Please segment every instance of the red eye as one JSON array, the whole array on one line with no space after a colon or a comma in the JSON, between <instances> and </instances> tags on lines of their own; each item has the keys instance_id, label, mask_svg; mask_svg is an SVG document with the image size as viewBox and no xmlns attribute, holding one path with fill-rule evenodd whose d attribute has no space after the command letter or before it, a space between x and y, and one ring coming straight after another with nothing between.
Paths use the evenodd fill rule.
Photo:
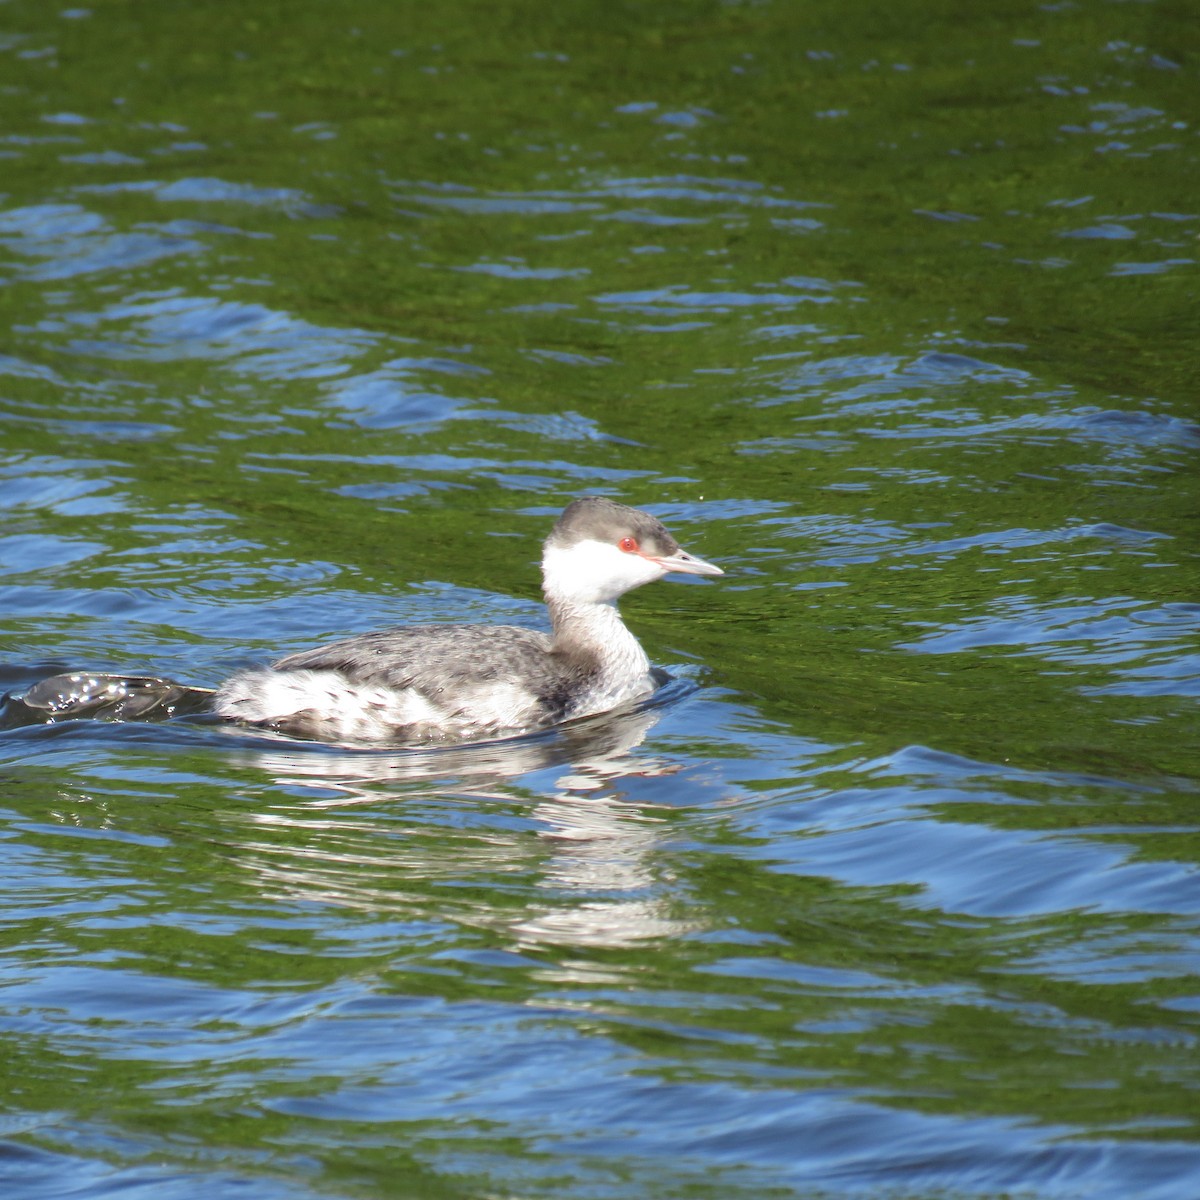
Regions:
<instances>
[{"instance_id":1,"label":"red eye","mask_svg":"<svg viewBox=\"0 0 1200 1200\"><path fill-rule=\"evenodd\" d=\"M636 539L627 535L619 541L618 546L621 551L629 553L634 553L638 551L638 543Z\"/></svg>"}]
</instances>

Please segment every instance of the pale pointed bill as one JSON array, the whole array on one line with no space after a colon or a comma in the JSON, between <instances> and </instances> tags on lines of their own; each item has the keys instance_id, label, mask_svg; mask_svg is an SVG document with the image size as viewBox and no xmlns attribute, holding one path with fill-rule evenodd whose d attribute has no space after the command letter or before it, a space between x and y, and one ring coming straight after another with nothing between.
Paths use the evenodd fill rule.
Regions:
<instances>
[{"instance_id":1,"label":"pale pointed bill","mask_svg":"<svg viewBox=\"0 0 1200 1200\"><path fill-rule=\"evenodd\" d=\"M680 550L669 556L647 556L667 571L687 574L717 576L724 574L723 568Z\"/></svg>"}]
</instances>

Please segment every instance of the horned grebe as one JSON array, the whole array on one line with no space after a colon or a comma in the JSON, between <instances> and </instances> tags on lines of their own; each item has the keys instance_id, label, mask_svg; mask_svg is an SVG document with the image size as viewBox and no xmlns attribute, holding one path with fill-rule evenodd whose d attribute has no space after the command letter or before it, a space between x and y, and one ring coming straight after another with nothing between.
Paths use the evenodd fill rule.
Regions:
<instances>
[{"instance_id":1,"label":"horned grebe","mask_svg":"<svg viewBox=\"0 0 1200 1200\"><path fill-rule=\"evenodd\" d=\"M614 602L625 592L673 572L721 576L721 568L684 552L660 521L649 514L600 497L578 498L565 509L543 546L543 588L552 628L551 635L521 627L453 624L400 627L354 637L286 657L269 668L242 671L217 689L211 709L226 719L310 739L339 742L381 742L476 739L532 731L566 720L601 712L654 691L656 684L645 652L621 619Z\"/></svg>"},{"instance_id":2,"label":"horned grebe","mask_svg":"<svg viewBox=\"0 0 1200 1200\"><path fill-rule=\"evenodd\" d=\"M683 552L662 523L647 513L598 497L583 497L566 507L543 546L543 587L552 626L551 635L519 627L450 624L401 627L358 636L287 657L271 667L242 671L214 691L156 677L77 672L54 675L28 688L23 695L0 697L0 729L80 718L142 720L209 711L229 721L320 741L376 744L471 740L532 731L574 718L599 713L652 692L658 683L640 644L623 623L614 603L624 592L672 572L721 576L721 568Z\"/></svg>"}]
</instances>

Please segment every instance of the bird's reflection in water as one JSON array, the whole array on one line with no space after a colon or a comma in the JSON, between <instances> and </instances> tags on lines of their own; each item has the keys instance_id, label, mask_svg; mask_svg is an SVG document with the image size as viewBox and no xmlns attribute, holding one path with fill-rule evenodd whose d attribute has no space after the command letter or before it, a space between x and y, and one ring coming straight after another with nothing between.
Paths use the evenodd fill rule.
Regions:
<instances>
[{"instance_id":1,"label":"bird's reflection in water","mask_svg":"<svg viewBox=\"0 0 1200 1200\"><path fill-rule=\"evenodd\" d=\"M297 796L299 802L245 812L242 818L264 835L243 840L238 857L259 876L261 886L282 898L324 902L427 920L505 929L519 949L544 944L615 946L681 933L692 927L669 916L670 885L656 866L668 809L630 793L682 768L675 760L635 753L662 714L661 703L593 718L542 735L460 747L387 753L343 752L256 740L243 756ZM502 887L507 903L498 908L490 898L492 886Z\"/></svg>"}]
</instances>

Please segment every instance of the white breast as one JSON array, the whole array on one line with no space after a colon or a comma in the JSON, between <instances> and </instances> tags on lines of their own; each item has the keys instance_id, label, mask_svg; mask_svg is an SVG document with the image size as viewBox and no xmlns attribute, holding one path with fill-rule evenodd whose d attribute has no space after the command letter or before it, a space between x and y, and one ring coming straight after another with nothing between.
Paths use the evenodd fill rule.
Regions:
<instances>
[{"instance_id":1,"label":"white breast","mask_svg":"<svg viewBox=\"0 0 1200 1200\"><path fill-rule=\"evenodd\" d=\"M459 691L450 702L438 703L411 688L394 690L355 682L334 671L306 670L283 671L253 670L236 675L221 688L213 703L219 716L247 723L286 726L301 714L321 726L322 736L345 741L379 741L435 737L470 738L520 730L539 724L540 713L530 690L513 683L491 682Z\"/></svg>"}]
</instances>

